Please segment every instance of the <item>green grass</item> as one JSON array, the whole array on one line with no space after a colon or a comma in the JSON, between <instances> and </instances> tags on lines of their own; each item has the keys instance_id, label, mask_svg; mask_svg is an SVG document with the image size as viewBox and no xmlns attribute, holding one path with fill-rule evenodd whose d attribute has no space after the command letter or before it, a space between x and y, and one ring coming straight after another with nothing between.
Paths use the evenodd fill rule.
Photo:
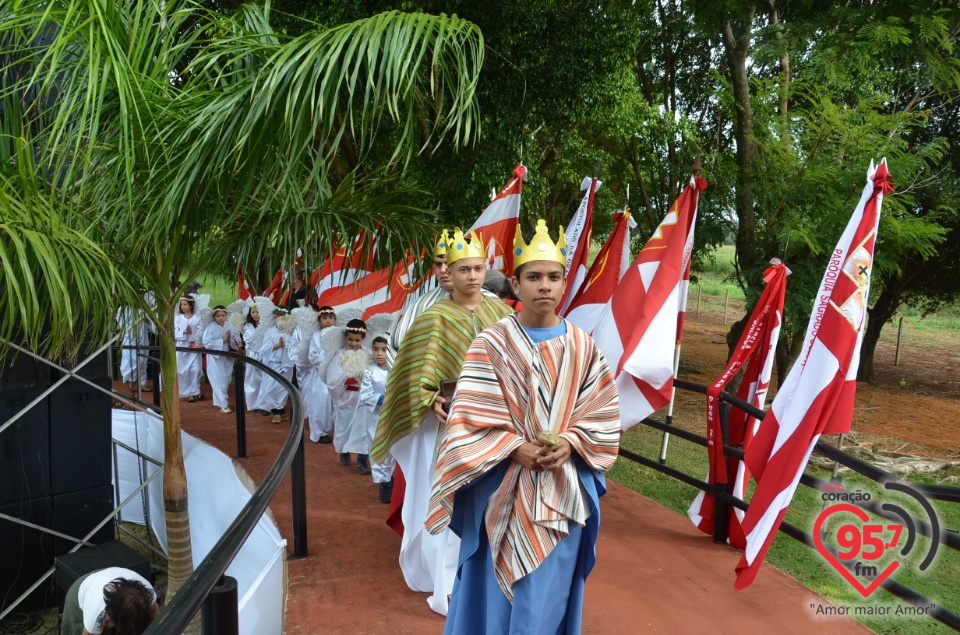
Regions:
<instances>
[{"instance_id":1,"label":"green grass","mask_svg":"<svg viewBox=\"0 0 960 635\"><path fill-rule=\"evenodd\" d=\"M942 344L942 338L946 335L955 336L960 335L960 307L942 307L937 313L926 316L921 315L919 311L911 307L901 307L899 313L904 319L904 336L909 335L916 340L919 345L926 347L935 347ZM895 318L885 328L895 332L899 318Z\"/></svg>"},{"instance_id":2,"label":"green grass","mask_svg":"<svg viewBox=\"0 0 960 635\"><path fill-rule=\"evenodd\" d=\"M221 277L210 275L203 275L196 279L203 285L199 293L211 294L210 307L220 305L226 306L237 300L237 283L235 279L225 279Z\"/></svg>"},{"instance_id":3,"label":"green grass","mask_svg":"<svg viewBox=\"0 0 960 635\"><path fill-rule=\"evenodd\" d=\"M777 534L765 562L782 570L834 604L849 607L883 605L893 607L907 603L881 589L864 600L817 552L783 534ZM916 545L893 577L937 604L955 612L960 611L960 590L955 582L960 576L960 553L941 545L936 559L927 572L920 574L916 567L929 550L929 540L918 536ZM609 474L611 479L657 501L685 517L686 511L696 494L695 489L656 471L620 457ZM890 616L880 617L858 617L865 625L881 634L948 633L949 629L932 619L918 616ZM705 448L672 436L667 459L668 465L692 475L705 475L708 466ZM819 492L800 485L784 520L809 533L824 505ZM870 491L876 500L895 503L907 508L915 517L926 518L926 514L901 495L889 496L878 484L850 472L842 472L845 491ZM659 457L662 433L639 424L622 437L622 446L649 458ZM960 528L960 505L930 501L936 510L942 527ZM682 416L681 409L698 410L702 408L701 400L687 398L679 401L675 415ZM828 470L808 466L807 473L825 480L831 475ZM872 517L870 523L890 523L885 520ZM918 476L912 480L930 482L931 478Z\"/></svg>"},{"instance_id":4,"label":"green grass","mask_svg":"<svg viewBox=\"0 0 960 635\"><path fill-rule=\"evenodd\" d=\"M707 257L705 265L702 270L692 271L692 277L696 278L696 282L692 282L690 292L692 298L696 292L697 286L701 287L704 295L719 297L726 297L728 292L731 300L742 302L746 299L743 292L733 279L735 247L731 245L726 245L718 248Z\"/></svg>"}]
</instances>

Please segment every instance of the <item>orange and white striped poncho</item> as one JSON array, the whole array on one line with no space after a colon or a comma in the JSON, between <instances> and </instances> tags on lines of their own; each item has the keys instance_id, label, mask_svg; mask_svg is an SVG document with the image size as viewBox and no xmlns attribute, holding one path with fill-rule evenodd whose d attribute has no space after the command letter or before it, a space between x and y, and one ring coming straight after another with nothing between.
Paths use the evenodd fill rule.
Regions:
<instances>
[{"instance_id":1,"label":"orange and white striped poncho","mask_svg":"<svg viewBox=\"0 0 960 635\"><path fill-rule=\"evenodd\" d=\"M514 583L537 568L567 533L570 521L584 526L589 514L573 459L566 462L559 471L534 472L509 459L510 453L525 441L535 442L540 430L552 430L565 438L584 461L596 472L608 472L618 455L620 432L618 394L614 378L596 343L585 332L567 321L567 334L535 345L515 317L510 315L479 334L470 347L463 366L439 454L425 528L436 535L451 523L455 491L505 460L512 461L500 485L488 501L484 518L498 583L512 602Z\"/></svg>"}]
</instances>

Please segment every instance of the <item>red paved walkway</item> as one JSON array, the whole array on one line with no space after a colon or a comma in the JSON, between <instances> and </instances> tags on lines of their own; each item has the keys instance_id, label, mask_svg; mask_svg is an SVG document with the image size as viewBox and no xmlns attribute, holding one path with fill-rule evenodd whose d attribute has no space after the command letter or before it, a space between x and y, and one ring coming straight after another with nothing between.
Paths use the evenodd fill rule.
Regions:
<instances>
[{"instance_id":1,"label":"red paved walkway","mask_svg":"<svg viewBox=\"0 0 960 635\"><path fill-rule=\"evenodd\" d=\"M737 633L819 634L871 632L851 618L815 618L808 605L825 602L804 586L770 566L765 566L753 587L741 593L733 590L734 568L740 553L712 543L683 517L619 485L609 482L609 492L601 501L603 518L598 543L598 564L587 582L583 631L587 633ZM341 467L332 446L306 443L309 557L289 562L285 633L406 633L426 635L442 632L443 618L427 609L426 595L407 590L397 563L400 538L383 523L387 507L377 501L377 488L368 477L359 477L354 467ZM234 415L221 415L208 398L202 402L182 405L184 430L236 456L236 432ZM276 457L288 427L271 423L267 417L247 414L247 458L238 460L258 483ZM292 545L290 477L270 505L282 533Z\"/></svg>"}]
</instances>

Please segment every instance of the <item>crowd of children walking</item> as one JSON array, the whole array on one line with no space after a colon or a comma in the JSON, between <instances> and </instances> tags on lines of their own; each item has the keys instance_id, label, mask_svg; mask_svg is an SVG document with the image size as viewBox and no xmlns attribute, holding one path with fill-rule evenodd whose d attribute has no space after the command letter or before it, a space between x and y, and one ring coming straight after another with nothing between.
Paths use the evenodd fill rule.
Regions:
<instances>
[{"instance_id":1,"label":"crowd of children walking","mask_svg":"<svg viewBox=\"0 0 960 635\"><path fill-rule=\"evenodd\" d=\"M397 323L393 317L379 314L366 321L343 313L340 320L332 307L307 305L288 310L263 297L208 309L209 295L188 295L180 300L175 321L175 339L178 347L199 349L195 352L177 352L178 394L190 404L205 399L199 383L204 370L211 389L213 405L223 414L231 413L227 392L233 377L234 361L224 356L200 354L201 350L244 352L251 360L257 360L298 386L309 428L309 438L314 443L333 444L341 465L352 466L354 454L359 475L372 475L382 503L391 502L394 464L391 457L381 464L371 462L370 454L389 373L387 337ZM244 365L244 399L247 410L269 417L275 425L289 419L285 406L289 396L281 383L252 364ZM140 336L135 315L120 312L117 317L122 329L139 342ZM146 382L146 371L129 364L123 369L126 386L136 390L138 378Z\"/></svg>"}]
</instances>

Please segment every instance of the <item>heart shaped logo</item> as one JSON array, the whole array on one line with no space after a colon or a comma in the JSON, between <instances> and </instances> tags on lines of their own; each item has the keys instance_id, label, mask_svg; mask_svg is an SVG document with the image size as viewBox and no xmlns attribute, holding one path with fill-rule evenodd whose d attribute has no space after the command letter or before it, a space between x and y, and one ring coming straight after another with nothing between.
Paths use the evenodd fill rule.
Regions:
<instances>
[{"instance_id":1,"label":"heart shaped logo","mask_svg":"<svg viewBox=\"0 0 960 635\"><path fill-rule=\"evenodd\" d=\"M825 521L832 515L839 512L848 512L854 514L864 522L868 522L869 518L866 512L855 506L848 503L841 503L832 506L827 510L820 514L815 522L813 534L816 547L825 560L831 564L851 585L855 589L865 598L871 595L899 566L899 560L892 561L883 571L878 573L870 585L865 587L837 557L823 543L821 537L821 528Z\"/></svg>"}]
</instances>

